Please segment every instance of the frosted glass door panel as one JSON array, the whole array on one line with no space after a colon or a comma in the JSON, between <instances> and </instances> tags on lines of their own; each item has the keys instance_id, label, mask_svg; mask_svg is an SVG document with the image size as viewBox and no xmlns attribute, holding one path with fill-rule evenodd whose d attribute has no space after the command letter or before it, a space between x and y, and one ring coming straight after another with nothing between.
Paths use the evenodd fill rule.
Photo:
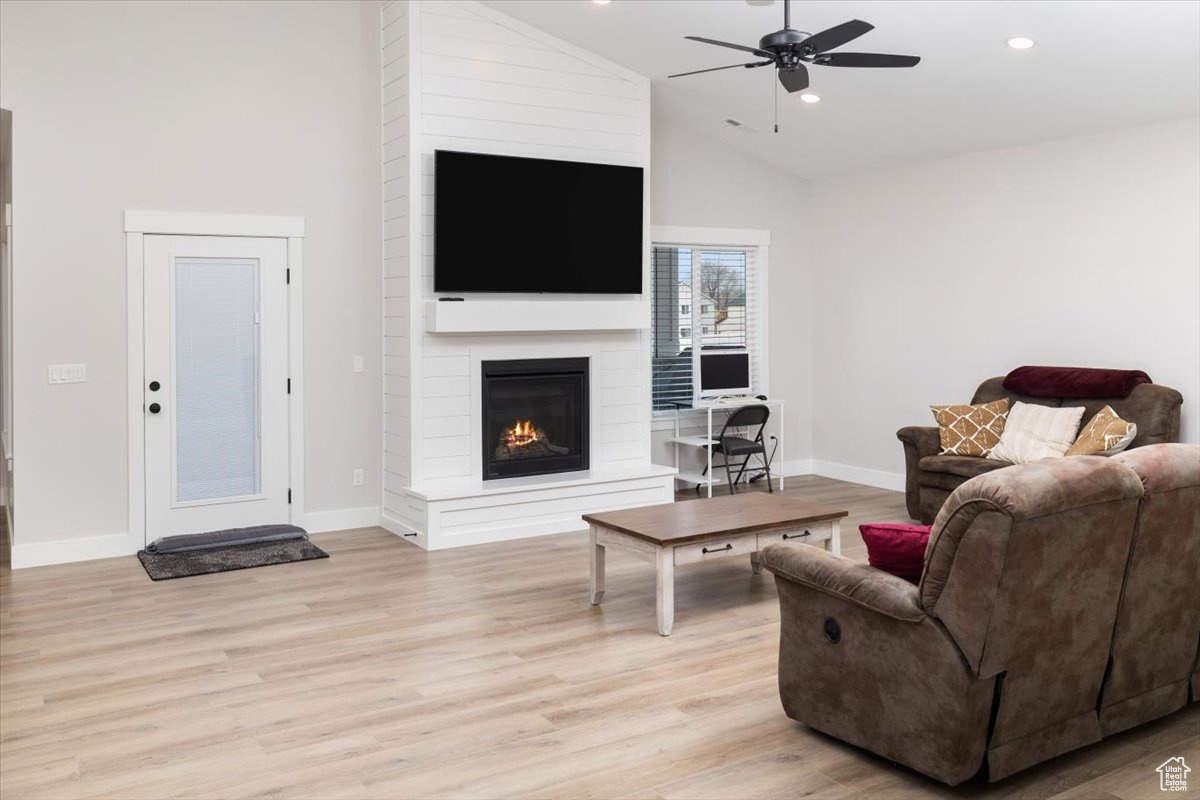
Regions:
<instances>
[{"instance_id":1,"label":"frosted glass door panel","mask_svg":"<svg viewBox=\"0 0 1200 800\"><path fill-rule=\"evenodd\" d=\"M260 487L259 348L258 306L259 263L257 259L208 258L176 258L174 266L174 424L175 500L182 503L259 494Z\"/></svg>"}]
</instances>

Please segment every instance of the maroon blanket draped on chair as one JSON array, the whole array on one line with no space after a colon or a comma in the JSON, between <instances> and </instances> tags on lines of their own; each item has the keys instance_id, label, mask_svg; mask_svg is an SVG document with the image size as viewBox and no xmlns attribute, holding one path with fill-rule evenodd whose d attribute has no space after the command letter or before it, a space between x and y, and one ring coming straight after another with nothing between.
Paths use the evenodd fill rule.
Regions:
<instances>
[{"instance_id":1,"label":"maroon blanket draped on chair","mask_svg":"<svg viewBox=\"0 0 1200 800\"><path fill-rule=\"evenodd\" d=\"M1128 370L1042 366L1021 366L1009 372L1003 383L1004 388L1012 392L1033 397L1050 397L1079 399L1096 398L1127 397L1137 385L1152 382L1146 372L1139 370Z\"/></svg>"}]
</instances>

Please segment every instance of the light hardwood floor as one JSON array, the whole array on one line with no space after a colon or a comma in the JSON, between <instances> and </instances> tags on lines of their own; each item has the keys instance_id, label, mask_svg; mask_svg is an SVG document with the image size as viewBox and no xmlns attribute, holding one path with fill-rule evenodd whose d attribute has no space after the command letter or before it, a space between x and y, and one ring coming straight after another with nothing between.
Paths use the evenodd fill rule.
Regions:
<instances>
[{"instance_id":1,"label":"light hardwood floor","mask_svg":"<svg viewBox=\"0 0 1200 800\"><path fill-rule=\"evenodd\" d=\"M604 605L588 605L587 533L427 553L377 528L312 537L333 558L154 584L133 557L12 572L0 566L0 797L17 798L295 797L300 798L516 797L673 798L792 797L830 798L973 797L1147 798L1160 796L1155 766L1182 754L1200 777L1200 708L1195 707L1017 775L994 787L974 781L952 790L786 719L775 692L778 610L772 577L752 575L749 560L731 559L684 568L677 575L675 632L667 639L655 634L653 573L640 562L613 552ZM864 558L856 526L865 520L905 520L902 495L821 478L788 479L788 494L847 507L843 552Z\"/></svg>"}]
</instances>

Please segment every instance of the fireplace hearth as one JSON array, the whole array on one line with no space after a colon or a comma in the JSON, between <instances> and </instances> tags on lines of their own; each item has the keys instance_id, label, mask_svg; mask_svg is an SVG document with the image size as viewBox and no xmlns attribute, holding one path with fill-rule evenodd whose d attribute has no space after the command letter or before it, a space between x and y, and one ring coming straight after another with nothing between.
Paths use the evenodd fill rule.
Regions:
<instances>
[{"instance_id":1,"label":"fireplace hearth","mask_svg":"<svg viewBox=\"0 0 1200 800\"><path fill-rule=\"evenodd\" d=\"M482 362L483 436L483 476L485 480L588 470L588 358L564 359L531 359Z\"/></svg>"}]
</instances>

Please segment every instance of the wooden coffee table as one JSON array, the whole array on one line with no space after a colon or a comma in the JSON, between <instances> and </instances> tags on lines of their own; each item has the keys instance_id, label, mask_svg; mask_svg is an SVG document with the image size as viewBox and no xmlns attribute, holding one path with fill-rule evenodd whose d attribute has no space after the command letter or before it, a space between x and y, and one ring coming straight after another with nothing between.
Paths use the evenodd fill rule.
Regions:
<instances>
[{"instance_id":1,"label":"wooden coffee table","mask_svg":"<svg viewBox=\"0 0 1200 800\"><path fill-rule=\"evenodd\" d=\"M761 571L757 553L769 543L785 541L819 545L832 552L840 554L840 520L849 512L826 506L821 506L773 494L754 492L704 500L688 501L582 516L590 526L591 604L598 605L604 596L606 548L612 547L638 555L656 564L657 580L657 618L659 635L668 636L672 630L674 606L674 567L713 559L749 555L754 574Z\"/></svg>"}]
</instances>

